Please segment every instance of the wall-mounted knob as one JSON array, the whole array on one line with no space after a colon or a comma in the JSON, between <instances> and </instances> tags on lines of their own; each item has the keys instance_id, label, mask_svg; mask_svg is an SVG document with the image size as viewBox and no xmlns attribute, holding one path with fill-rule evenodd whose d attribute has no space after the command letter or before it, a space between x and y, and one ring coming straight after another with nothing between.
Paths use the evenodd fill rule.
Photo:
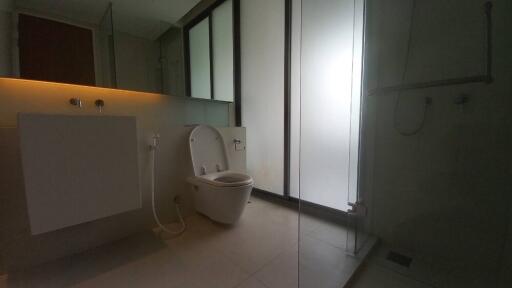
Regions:
<instances>
[{"instance_id":1,"label":"wall-mounted knob","mask_svg":"<svg viewBox=\"0 0 512 288\"><path fill-rule=\"evenodd\" d=\"M459 105L463 105L467 104L470 100L470 99L469 95L463 94L456 96L454 100L454 104Z\"/></svg>"},{"instance_id":2,"label":"wall-mounted knob","mask_svg":"<svg viewBox=\"0 0 512 288\"><path fill-rule=\"evenodd\" d=\"M235 151L241 151L245 150L245 145L242 145L242 141L239 139L236 138L234 139L233 140Z\"/></svg>"},{"instance_id":3,"label":"wall-mounted knob","mask_svg":"<svg viewBox=\"0 0 512 288\"><path fill-rule=\"evenodd\" d=\"M104 100L100 99L97 99L95 102L95 106L100 110L98 111L102 112L103 108L105 105L105 104Z\"/></svg>"},{"instance_id":4,"label":"wall-mounted knob","mask_svg":"<svg viewBox=\"0 0 512 288\"><path fill-rule=\"evenodd\" d=\"M82 100L78 98L71 98L69 101L70 104L79 108L82 108L83 104L82 106Z\"/></svg>"}]
</instances>

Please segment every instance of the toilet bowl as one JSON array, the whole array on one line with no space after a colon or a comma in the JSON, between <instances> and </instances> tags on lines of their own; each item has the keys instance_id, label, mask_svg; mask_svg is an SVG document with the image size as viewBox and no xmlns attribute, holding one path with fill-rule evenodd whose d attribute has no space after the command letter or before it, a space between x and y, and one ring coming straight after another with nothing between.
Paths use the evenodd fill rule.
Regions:
<instances>
[{"instance_id":1,"label":"toilet bowl","mask_svg":"<svg viewBox=\"0 0 512 288\"><path fill-rule=\"evenodd\" d=\"M204 125L198 125L191 132L189 138L190 151L194 175L186 180L194 186L194 199L195 209L200 213L205 215L215 221L227 224L233 224L237 222L242 214L249 199L253 184L253 179L248 175L241 172L233 171L229 170L229 163L223 139L218 130L210 126Z\"/></svg>"}]
</instances>

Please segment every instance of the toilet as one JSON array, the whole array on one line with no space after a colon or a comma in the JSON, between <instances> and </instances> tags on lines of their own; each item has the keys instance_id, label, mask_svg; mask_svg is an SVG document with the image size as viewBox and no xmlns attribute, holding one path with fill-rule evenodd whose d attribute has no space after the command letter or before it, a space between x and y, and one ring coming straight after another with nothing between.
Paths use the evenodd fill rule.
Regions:
<instances>
[{"instance_id":1,"label":"toilet","mask_svg":"<svg viewBox=\"0 0 512 288\"><path fill-rule=\"evenodd\" d=\"M242 172L231 171L223 138L218 130L213 127L205 125L198 125L191 132L189 138L189 144L194 176L188 178L187 181L194 186L194 197L195 209L200 213L205 215L215 221L227 224L233 224L237 222L242 214L251 194L254 179Z\"/></svg>"}]
</instances>

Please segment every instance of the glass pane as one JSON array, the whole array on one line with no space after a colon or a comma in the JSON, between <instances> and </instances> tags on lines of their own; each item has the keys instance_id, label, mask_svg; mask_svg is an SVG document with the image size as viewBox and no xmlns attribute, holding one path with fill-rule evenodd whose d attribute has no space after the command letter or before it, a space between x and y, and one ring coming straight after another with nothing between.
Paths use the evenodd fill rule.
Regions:
<instances>
[{"instance_id":1,"label":"glass pane","mask_svg":"<svg viewBox=\"0 0 512 288\"><path fill-rule=\"evenodd\" d=\"M114 31L113 22L112 7L110 4L103 17L99 26L98 33L98 40L100 48L99 59L101 67L100 72L100 76L97 85L104 87L115 88L117 87L116 70L115 52L114 39Z\"/></svg>"},{"instance_id":2,"label":"glass pane","mask_svg":"<svg viewBox=\"0 0 512 288\"><path fill-rule=\"evenodd\" d=\"M151 24L151 32L146 28L138 27L133 22L134 20L126 16L118 5L113 5L113 12L114 41L115 51L115 57L117 88L127 90L140 91L154 93L162 93L162 80L160 60L161 60L160 45L158 37L164 30L162 21L157 21Z\"/></svg>"},{"instance_id":3,"label":"glass pane","mask_svg":"<svg viewBox=\"0 0 512 288\"><path fill-rule=\"evenodd\" d=\"M234 98L233 93L234 87L233 82L234 84L233 47L233 32L232 1L228 0L214 10L213 9L212 16L213 68L214 74L214 99L219 100L232 102Z\"/></svg>"},{"instance_id":4,"label":"glass pane","mask_svg":"<svg viewBox=\"0 0 512 288\"><path fill-rule=\"evenodd\" d=\"M210 48L209 17L207 17L189 30L190 63L191 97L207 99L211 99L210 52Z\"/></svg>"},{"instance_id":5,"label":"glass pane","mask_svg":"<svg viewBox=\"0 0 512 288\"><path fill-rule=\"evenodd\" d=\"M182 31L181 27L170 27L167 31L160 36L160 47L162 71L162 84L163 94L178 96L186 96L185 89L184 69Z\"/></svg>"},{"instance_id":6,"label":"glass pane","mask_svg":"<svg viewBox=\"0 0 512 288\"><path fill-rule=\"evenodd\" d=\"M360 121L362 112L361 107L362 98L364 36L364 0L355 0L354 5L353 47L352 56L352 92L351 115L350 149L348 201L357 205L351 215L351 219L352 223L348 224L354 229L348 229L347 250L356 254L364 245L368 236L364 232L364 226L366 215L366 205L364 196L360 194L359 177L360 165L361 157L359 153L361 130L361 125Z\"/></svg>"},{"instance_id":7,"label":"glass pane","mask_svg":"<svg viewBox=\"0 0 512 288\"><path fill-rule=\"evenodd\" d=\"M329 0L316 1L303 0L302 5L301 112L301 199L335 209L345 211L349 208L347 204L349 184L350 164L352 83L353 14L354 1L350 0L339 1Z\"/></svg>"},{"instance_id":8,"label":"glass pane","mask_svg":"<svg viewBox=\"0 0 512 288\"><path fill-rule=\"evenodd\" d=\"M363 41L363 0L301 0L300 82L300 170L299 175L300 201L299 264L299 287L343 287L363 259L354 256L358 241L358 223L362 218L353 215L348 202L358 202L358 174Z\"/></svg>"},{"instance_id":9,"label":"glass pane","mask_svg":"<svg viewBox=\"0 0 512 288\"><path fill-rule=\"evenodd\" d=\"M1 1L0 4L0 77L12 77L12 57L8 51L12 50L11 33L12 35L12 15L13 5L7 1Z\"/></svg>"},{"instance_id":10,"label":"glass pane","mask_svg":"<svg viewBox=\"0 0 512 288\"><path fill-rule=\"evenodd\" d=\"M251 0L242 2L241 9L241 28L241 40L242 52L241 57L242 67L241 80L242 84L242 123L247 129L247 163L248 173L254 178L255 188L276 194L283 195L284 171L284 81L284 27L284 6L282 1L255 1ZM261 18L264 13L265 21Z\"/></svg>"}]
</instances>

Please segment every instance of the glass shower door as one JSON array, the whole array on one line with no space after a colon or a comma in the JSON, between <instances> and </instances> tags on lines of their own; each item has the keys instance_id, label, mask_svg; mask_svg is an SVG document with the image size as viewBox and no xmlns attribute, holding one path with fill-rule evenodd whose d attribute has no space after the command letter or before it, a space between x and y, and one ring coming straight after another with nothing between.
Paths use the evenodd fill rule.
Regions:
<instances>
[{"instance_id":1,"label":"glass shower door","mask_svg":"<svg viewBox=\"0 0 512 288\"><path fill-rule=\"evenodd\" d=\"M342 287L348 281L360 262L357 254L365 242L359 229L363 227L365 212L364 201L359 193L360 123L361 114L364 19L364 0L303 0L294 2L300 6L300 93L299 174L300 221L299 238L299 287Z\"/></svg>"},{"instance_id":2,"label":"glass shower door","mask_svg":"<svg viewBox=\"0 0 512 288\"><path fill-rule=\"evenodd\" d=\"M360 181L363 167L361 163L366 163L366 161L362 161L361 144L364 134L363 135L364 128L361 119L364 114L363 107L365 107L363 94L364 84L364 62L363 64L365 47L365 0L355 0L353 6L353 32L352 67L351 110L350 121L351 125L350 138L350 149L348 203L350 207L348 211L349 226L353 228L348 230L347 239L347 251L351 252L355 255L363 248L368 236L365 232L366 217L368 213L366 198L363 191L369 190L361 186L364 181Z\"/></svg>"}]
</instances>

